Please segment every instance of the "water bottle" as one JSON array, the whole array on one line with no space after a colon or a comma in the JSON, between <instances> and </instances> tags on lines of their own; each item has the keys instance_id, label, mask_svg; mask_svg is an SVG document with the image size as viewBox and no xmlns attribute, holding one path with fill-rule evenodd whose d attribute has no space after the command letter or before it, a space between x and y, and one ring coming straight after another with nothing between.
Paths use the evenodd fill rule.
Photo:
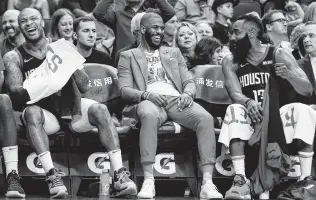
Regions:
<instances>
[{"instance_id":1,"label":"water bottle","mask_svg":"<svg viewBox=\"0 0 316 200\"><path fill-rule=\"evenodd\" d=\"M110 196L111 177L108 169L103 169L103 170L100 176L99 194L99 196Z\"/></svg>"}]
</instances>

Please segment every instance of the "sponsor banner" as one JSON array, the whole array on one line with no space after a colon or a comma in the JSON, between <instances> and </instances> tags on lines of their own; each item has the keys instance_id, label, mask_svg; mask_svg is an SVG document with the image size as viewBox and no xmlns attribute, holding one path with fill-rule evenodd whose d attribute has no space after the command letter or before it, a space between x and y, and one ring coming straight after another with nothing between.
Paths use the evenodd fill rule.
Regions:
<instances>
[{"instance_id":1,"label":"sponsor banner","mask_svg":"<svg viewBox=\"0 0 316 200\"><path fill-rule=\"evenodd\" d=\"M167 153L161 153L157 154L155 158L154 169L154 176L157 177L176 177L174 178L181 177L195 177L194 166L193 160L191 152L179 153L169 152ZM141 177L143 176L143 172L142 167L140 160L140 155L138 154L136 158L136 176Z\"/></svg>"},{"instance_id":2,"label":"sponsor banner","mask_svg":"<svg viewBox=\"0 0 316 200\"><path fill-rule=\"evenodd\" d=\"M29 151L19 151L19 175L22 176L45 176L45 172L40 161L39 160L35 152ZM59 169L63 172L68 176L68 157L67 152L62 152L54 153L56 152L51 152L51 156L53 161L54 166L58 169Z\"/></svg>"},{"instance_id":3,"label":"sponsor banner","mask_svg":"<svg viewBox=\"0 0 316 200\"><path fill-rule=\"evenodd\" d=\"M69 156L70 156L70 172L71 176L99 176L102 172L103 169L108 169L113 172L109 156L107 153L103 152L81 153L75 153L71 152ZM129 171L129 164L128 157L127 153L122 155L123 162L123 166L125 166Z\"/></svg>"}]
</instances>

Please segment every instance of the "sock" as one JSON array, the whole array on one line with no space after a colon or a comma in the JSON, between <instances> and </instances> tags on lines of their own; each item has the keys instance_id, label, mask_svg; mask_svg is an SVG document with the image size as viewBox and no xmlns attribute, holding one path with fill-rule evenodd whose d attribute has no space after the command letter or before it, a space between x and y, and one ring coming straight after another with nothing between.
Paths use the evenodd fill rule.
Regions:
<instances>
[{"instance_id":1,"label":"sock","mask_svg":"<svg viewBox=\"0 0 316 200\"><path fill-rule=\"evenodd\" d=\"M6 175L7 175L14 170L18 173L18 146L10 146L6 147L3 147L2 149L5 163L6 169Z\"/></svg>"},{"instance_id":2,"label":"sock","mask_svg":"<svg viewBox=\"0 0 316 200\"><path fill-rule=\"evenodd\" d=\"M202 166L203 178L204 181L211 181L212 183L212 174L214 169L214 165L207 164Z\"/></svg>"},{"instance_id":3,"label":"sock","mask_svg":"<svg viewBox=\"0 0 316 200\"><path fill-rule=\"evenodd\" d=\"M38 157L45 172L48 173L50 169L54 168L54 166L52 160L51 155L49 151L45 151L47 152L44 152L38 155Z\"/></svg>"},{"instance_id":4,"label":"sock","mask_svg":"<svg viewBox=\"0 0 316 200\"><path fill-rule=\"evenodd\" d=\"M143 166L144 176L144 180L147 179L155 180L154 179L153 170L153 164L151 163L143 163L142 166Z\"/></svg>"},{"instance_id":5,"label":"sock","mask_svg":"<svg viewBox=\"0 0 316 200\"><path fill-rule=\"evenodd\" d=\"M299 180L303 180L306 177L311 175L312 164L313 156L314 152L298 152L300 163L301 171L301 175L299 179Z\"/></svg>"},{"instance_id":6,"label":"sock","mask_svg":"<svg viewBox=\"0 0 316 200\"><path fill-rule=\"evenodd\" d=\"M119 149L117 150L113 150L109 152L108 151L109 158L110 156L110 161L114 171L118 171L119 169L123 167L122 160L121 150Z\"/></svg>"},{"instance_id":7,"label":"sock","mask_svg":"<svg viewBox=\"0 0 316 200\"><path fill-rule=\"evenodd\" d=\"M245 178L245 156L243 155L241 156L233 156L231 157L235 172L235 174L240 174L244 176Z\"/></svg>"}]
</instances>

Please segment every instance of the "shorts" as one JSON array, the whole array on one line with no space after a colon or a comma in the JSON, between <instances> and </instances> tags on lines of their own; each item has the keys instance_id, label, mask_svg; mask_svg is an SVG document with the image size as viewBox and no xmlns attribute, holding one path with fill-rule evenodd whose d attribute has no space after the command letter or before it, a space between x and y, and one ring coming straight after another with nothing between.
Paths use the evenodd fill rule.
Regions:
<instances>
[{"instance_id":1,"label":"shorts","mask_svg":"<svg viewBox=\"0 0 316 200\"><path fill-rule=\"evenodd\" d=\"M96 126L91 125L89 121L88 114L88 109L89 109L91 105L99 103L95 101L90 99L82 98L81 101L81 111L82 115L78 116L78 118L74 118L70 123L70 127L73 131L78 133L87 132L91 131ZM44 122L43 127L48 136L56 133L60 130L60 126L59 121L56 116L51 113L51 112L47 110L42 108L43 113L44 117ZM24 127L25 122L23 116L24 115L24 111L22 112L14 112L15 119L18 126L22 126Z\"/></svg>"}]
</instances>

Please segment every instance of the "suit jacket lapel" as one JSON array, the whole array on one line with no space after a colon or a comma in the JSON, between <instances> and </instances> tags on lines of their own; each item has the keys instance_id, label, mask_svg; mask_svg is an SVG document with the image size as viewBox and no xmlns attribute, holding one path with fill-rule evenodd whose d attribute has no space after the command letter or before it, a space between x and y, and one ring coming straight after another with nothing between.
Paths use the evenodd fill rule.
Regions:
<instances>
[{"instance_id":1,"label":"suit jacket lapel","mask_svg":"<svg viewBox=\"0 0 316 200\"><path fill-rule=\"evenodd\" d=\"M176 79L176 78L180 76L176 74L180 72L173 70L177 68L171 67L172 63L176 63L177 62L172 62L172 59L176 59L172 57L171 58L171 54L170 50L163 48L161 48L159 49L162 66L165 70L169 78L180 92L182 91L181 82L179 79L180 78Z\"/></svg>"},{"instance_id":2,"label":"suit jacket lapel","mask_svg":"<svg viewBox=\"0 0 316 200\"><path fill-rule=\"evenodd\" d=\"M311 62L311 61L307 56L304 61L305 61L306 65L303 65L307 67L306 69L307 73L307 75L313 87L314 93L315 95L316 93L316 82L313 69Z\"/></svg>"},{"instance_id":3,"label":"suit jacket lapel","mask_svg":"<svg viewBox=\"0 0 316 200\"><path fill-rule=\"evenodd\" d=\"M145 86L147 86L148 78L148 62L147 62L145 53L139 48L135 48L132 52L138 64L143 76L145 84Z\"/></svg>"}]
</instances>

